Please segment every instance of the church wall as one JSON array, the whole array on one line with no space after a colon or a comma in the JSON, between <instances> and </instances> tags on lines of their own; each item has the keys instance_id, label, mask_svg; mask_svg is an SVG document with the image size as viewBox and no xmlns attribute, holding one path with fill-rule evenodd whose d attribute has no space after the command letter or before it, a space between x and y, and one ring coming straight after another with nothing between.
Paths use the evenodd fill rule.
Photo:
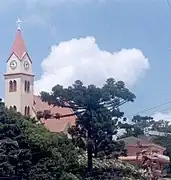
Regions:
<instances>
[{"instance_id":1,"label":"church wall","mask_svg":"<svg viewBox=\"0 0 171 180\"><path fill-rule=\"evenodd\" d=\"M13 75L5 76L5 103L6 107L15 106L17 107L17 111L21 112L23 115L25 112L25 107L28 106L29 106L30 110L30 115L32 116L33 99L34 77L32 76L25 75L19 74L15 74ZM17 84L17 90L14 92L9 92L9 82L15 80L16 80ZM25 81L29 81L30 83L30 88L29 92L26 92L25 89Z\"/></svg>"},{"instance_id":2,"label":"church wall","mask_svg":"<svg viewBox=\"0 0 171 180\"><path fill-rule=\"evenodd\" d=\"M27 54L26 54L21 61L21 72L23 73L32 74L32 64ZM24 63L26 60L29 64L29 69L27 70L24 69Z\"/></svg>"},{"instance_id":3,"label":"church wall","mask_svg":"<svg viewBox=\"0 0 171 180\"><path fill-rule=\"evenodd\" d=\"M21 95L20 97L21 91L20 91L21 89L20 78L14 77L13 79L6 77L5 78L5 103L6 107L15 106L17 107L17 111L20 111L21 109ZM10 80L16 80L17 84L17 91L15 92L9 92L9 84Z\"/></svg>"},{"instance_id":4,"label":"church wall","mask_svg":"<svg viewBox=\"0 0 171 180\"><path fill-rule=\"evenodd\" d=\"M14 55L16 54L12 54L12 55L7 62L6 67L6 74L20 73L21 68L21 64L19 59ZM11 69L10 66L11 61L13 61L13 60L17 62L17 67L15 69Z\"/></svg>"},{"instance_id":5,"label":"church wall","mask_svg":"<svg viewBox=\"0 0 171 180\"><path fill-rule=\"evenodd\" d=\"M21 111L24 115L25 107L25 106L29 106L30 110L31 115L30 113L30 115L33 116L32 110L33 104L33 90L34 78L30 76L22 76L21 81L21 90L22 88L21 93ZM30 82L30 90L29 92L25 92L25 80Z\"/></svg>"},{"instance_id":6,"label":"church wall","mask_svg":"<svg viewBox=\"0 0 171 180\"><path fill-rule=\"evenodd\" d=\"M19 28L17 31L16 38L13 44L12 51L6 63L6 71L4 75L5 81L5 103L6 107L14 106L16 107L18 112L22 113L24 115L29 115L33 116L32 107L33 109L33 93L34 77L32 73L32 62L28 53L26 49L24 41L21 34L21 30ZM9 84L10 82L11 80L11 84Z\"/></svg>"}]
</instances>

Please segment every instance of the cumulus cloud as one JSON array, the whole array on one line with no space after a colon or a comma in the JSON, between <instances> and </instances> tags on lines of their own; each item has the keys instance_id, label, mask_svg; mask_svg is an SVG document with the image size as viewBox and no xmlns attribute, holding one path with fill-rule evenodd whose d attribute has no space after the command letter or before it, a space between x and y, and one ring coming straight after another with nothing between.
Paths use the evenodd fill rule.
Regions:
<instances>
[{"instance_id":1,"label":"cumulus cloud","mask_svg":"<svg viewBox=\"0 0 171 180\"><path fill-rule=\"evenodd\" d=\"M86 84L91 84L102 85L107 78L113 77L117 80L122 80L129 86L134 85L137 81L144 73L149 67L149 62L148 60L139 49L123 49L117 52L110 52L100 49L96 42L94 37L84 37L86 38L75 39L69 40L71 41L62 42L58 45L52 46L50 54L43 60L41 65L43 73L40 79L35 82L35 93L37 94L41 91L50 91L53 86L57 84L61 84L65 86L71 85L76 79L82 80Z\"/></svg>"}]
</instances>

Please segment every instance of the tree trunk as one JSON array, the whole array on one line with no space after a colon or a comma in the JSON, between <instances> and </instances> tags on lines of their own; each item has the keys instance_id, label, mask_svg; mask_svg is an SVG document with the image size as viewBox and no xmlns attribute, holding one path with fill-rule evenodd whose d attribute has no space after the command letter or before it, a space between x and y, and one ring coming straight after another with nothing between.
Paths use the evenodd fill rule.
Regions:
<instances>
[{"instance_id":1,"label":"tree trunk","mask_svg":"<svg viewBox=\"0 0 171 180\"><path fill-rule=\"evenodd\" d=\"M88 172L91 173L92 171L93 166L92 159L92 142L91 138L88 138L88 147L87 151L89 152L87 152L88 158Z\"/></svg>"},{"instance_id":2,"label":"tree trunk","mask_svg":"<svg viewBox=\"0 0 171 180\"><path fill-rule=\"evenodd\" d=\"M97 147L97 144L94 145L94 149L93 149L94 150L94 157L97 158L97 153L98 153L98 147ZM93 147L92 147L93 148Z\"/></svg>"},{"instance_id":3,"label":"tree trunk","mask_svg":"<svg viewBox=\"0 0 171 180\"><path fill-rule=\"evenodd\" d=\"M88 162L87 160L88 164L88 173L91 174L93 166L92 159L92 141L91 137L92 131L91 133L92 130L91 125L90 121L91 122L92 115L90 110L88 113L88 119L87 119L89 123L88 124L88 130L87 128L88 132L88 141L87 154Z\"/></svg>"}]
</instances>

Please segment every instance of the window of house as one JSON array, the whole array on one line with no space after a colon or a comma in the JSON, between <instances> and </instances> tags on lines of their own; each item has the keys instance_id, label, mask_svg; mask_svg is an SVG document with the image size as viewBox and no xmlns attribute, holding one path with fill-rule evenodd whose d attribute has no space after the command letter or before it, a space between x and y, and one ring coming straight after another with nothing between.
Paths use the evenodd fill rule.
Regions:
<instances>
[{"instance_id":1,"label":"window of house","mask_svg":"<svg viewBox=\"0 0 171 180\"><path fill-rule=\"evenodd\" d=\"M13 92L16 92L17 90L17 83L15 79L13 82Z\"/></svg>"}]
</instances>

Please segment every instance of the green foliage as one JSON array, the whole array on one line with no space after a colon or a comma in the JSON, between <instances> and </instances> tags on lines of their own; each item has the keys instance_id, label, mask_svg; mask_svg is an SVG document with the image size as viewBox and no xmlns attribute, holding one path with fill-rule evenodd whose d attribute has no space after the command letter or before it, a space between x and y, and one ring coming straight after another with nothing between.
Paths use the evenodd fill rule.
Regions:
<instances>
[{"instance_id":1,"label":"green foliage","mask_svg":"<svg viewBox=\"0 0 171 180\"><path fill-rule=\"evenodd\" d=\"M151 128L151 130L159 132L163 133L162 134L162 136L157 136L153 138L153 142L157 144L159 144L166 148L165 154L171 158L171 133L170 135L171 131L171 126L169 121L162 120L158 120L160 121L156 121L155 124L154 122Z\"/></svg>"},{"instance_id":2,"label":"green foliage","mask_svg":"<svg viewBox=\"0 0 171 180\"><path fill-rule=\"evenodd\" d=\"M77 152L71 141L65 136L52 133L47 130L44 126L33 123L34 119L26 119L21 115L13 110L14 109L9 110L5 109L3 105L0 108L0 157L0 177L5 177L20 176L24 179L38 180L39 179L45 180L52 179L52 180L61 179L64 175L69 177L73 174L77 174L78 169L79 165L77 161Z\"/></svg>"},{"instance_id":3,"label":"green foliage","mask_svg":"<svg viewBox=\"0 0 171 180\"><path fill-rule=\"evenodd\" d=\"M13 177L18 176L23 178L23 180L90 180L90 179L94 180L99 179L103 180L118 179L127 179L127 177L134 177L137 179L144 179L140 173L131 166L121 163L120 161L110 160L93 159L94 163L94 168L91 176L88 175L86 171L86 156L80 156L70 140L66 136L49 132L43 125L37 124L37 120L24 117L21 114L17 113L13 109L7 110L3 104L0 108L0 177ZM122 146L122 142L120 145Z\"/></svg>"},{"instance_id":4,"label":"green foliage","mask_svg":"<svg viewBox=\"0 0 171 180\"><path fill-rule=\"evenodd\" d=\"M155 121L152 125L150 129L154 131L156 131L166 133L171 133L171 128L170 121L162 120L157 120L159 121Z\"/></svg>"},{"instance_id":5,"label":"green foliage","mask_svg":"<svg viewBox=\"0 0 171 180\"><path fill-rule=\"evenodd\" d=\"M137 115L132 118L131 122L128 123L126 120L127 119L124 119L124 123L120 123L117 125L121 128L125 129L126 131L127 132L123 134L121 138L132 136L135 136L136 137L140 135L144 135L144 130L145 132L146 128L148 128L155 124L155 122L152 117L147 116L143 116Z\"/></svg>"},{"instance_id":6,"label":"green foliage","mask_svg":"<svg viewBox=\"0 0 171 180\"><path fill-rule=\"evenodd\" d=\"M119 118L123 117L124 113L120 111L119 107L124 104L128 102L133 102L136 96L126 88L124 83L121 81L116 82L113 78L109 78L106 82L101 88L94 85L84 86L82 82L78 80L71 86L64 88L63 86L57 85L52 88L52 93L42 92L41 95L42 100L54 105L64 107L68 107L73 109L73 113L66 115L59 115L60 119L67 116L77 116L77 120L76 125L69 129L69 132L75 145L88 151L88 166L91 170L92 162L92 155L94 154L95 157L102 156L106 156L111 157L112 153L118 151L118 153L123 149L124 145L117 145L117 142L112 141L113 135L117 134L117 125Z\"/></svg>"},{"instance_id":7,"label":"green foliage","mask_svg":"<svg viewBox=\"0 0 171 180\"><path fill-rule=\"evenodd\" d=\"M107 159L93 158L94 169L90 177L88 174L84 174L85 180L116 180L114 179L118 180L131 179L129 180L135 179L148 180L149 178L142 173L140 169L135 168L135 166L131 165L131 164L114 159ZM80 155L79 158L80 165L83 167L86 167L86 155Z\"/></svg>"}]
</instances>

